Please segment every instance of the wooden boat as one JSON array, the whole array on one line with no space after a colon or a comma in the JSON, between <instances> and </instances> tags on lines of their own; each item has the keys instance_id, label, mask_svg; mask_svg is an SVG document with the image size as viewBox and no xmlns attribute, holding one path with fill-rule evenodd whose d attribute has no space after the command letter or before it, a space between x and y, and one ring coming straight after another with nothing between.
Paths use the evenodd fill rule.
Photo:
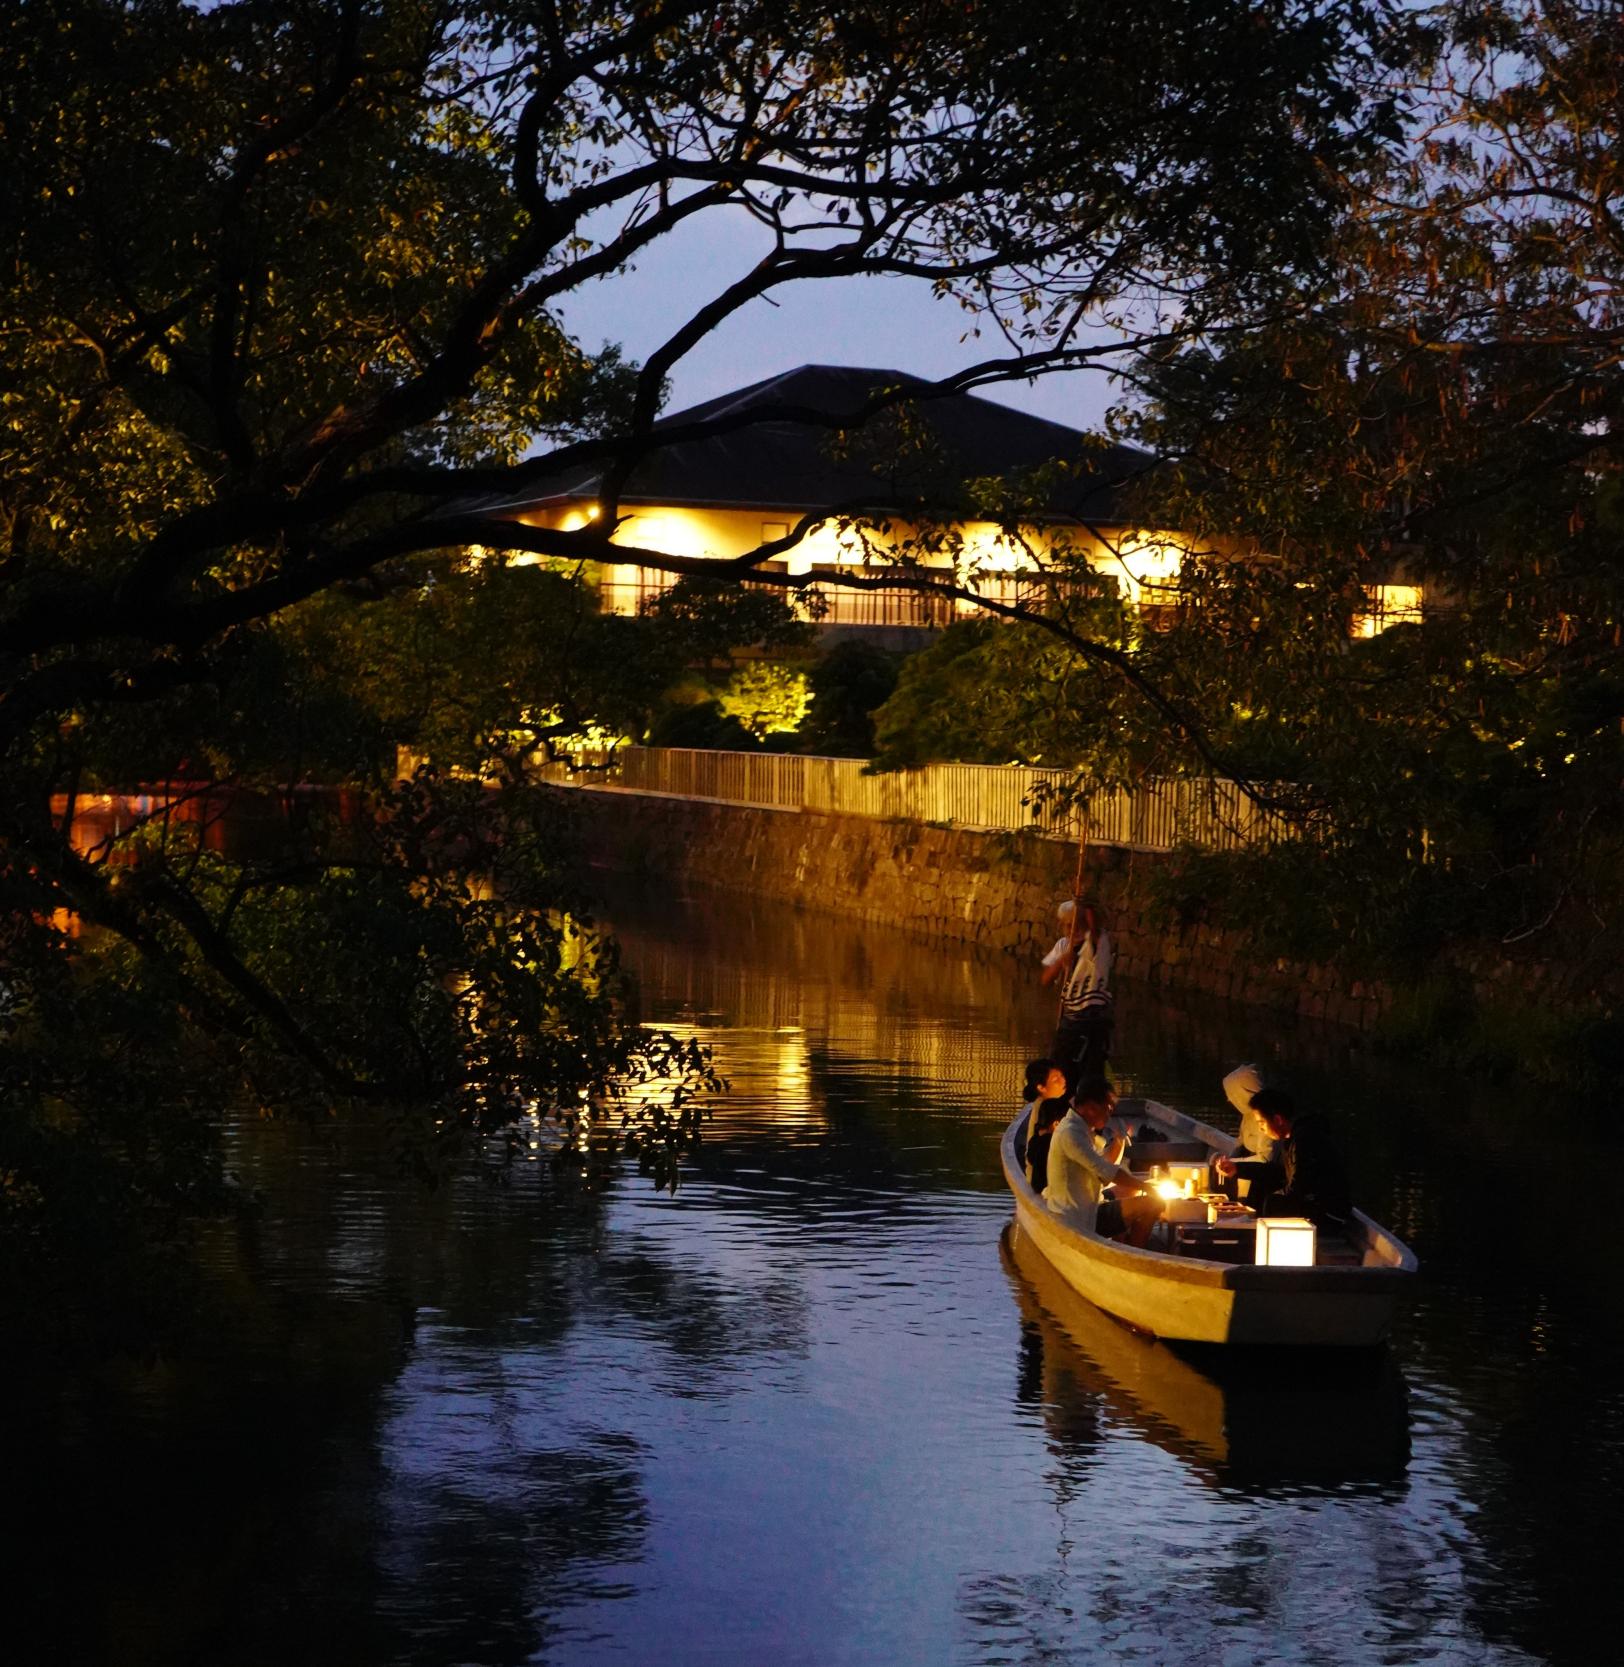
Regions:
<instances>
[{"instance_id":1,"label":"wooden boat","mask_svg":"<svg viewBox=\"0 0 1624 1667\"><path fill-rule=\"evenodd\" d=\"M1098 1413L1129 1427L1215 1486L1378 1487L1403 1475L1410 1457L1407 1388L1388 1351L1199 1350L1163 1342L1131 1329L1078 1295L1012 1221L999 1248L1022 1319L1021 1378L1057 1444L1085 1446L1099 1439Z\"/></svg>"},{"instance_id":2,"label":"wooden boat","mask_svg":"<svg viewBox=\"0 0 1624 1667\"><path fill-rule=\"evenodd\" d=\"M1001 1142L1002 1163L1021 1231L1072 1288L1095 1305L1143 1332L1172 1341L1213 1344L1309 1347L1371 1347L1386 1339L1401 1294L1417 1267L1415 1255L1392 1233L1356 1210L1345 1242L1322 1243L1319 1263L1311 1267L1236 1265L1160 1248L1137 1248L1081 1230L1052 1209L1029 1185L1014 1153L1025 1114L1012 1121ZM1137 1143L1135 1163L1157 1159L1192 1162L1235 1151L1234 1138L1158 1102L1122 1100L1117 1113L1162 1135L1163 1143Z\"/></svg>"}]
</instances>

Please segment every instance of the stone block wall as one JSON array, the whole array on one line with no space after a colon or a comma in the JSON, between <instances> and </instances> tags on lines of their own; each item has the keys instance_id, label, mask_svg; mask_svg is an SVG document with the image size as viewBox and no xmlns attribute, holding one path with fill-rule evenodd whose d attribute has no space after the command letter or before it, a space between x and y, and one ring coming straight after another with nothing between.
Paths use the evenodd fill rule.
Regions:
<instances>
[{"instance_id":1,"label":"stone block wall","mask_svg":"<svg viewBox=\"0 0 1624 1667\"><path fill-rule=\"evenodd\" d=\"M569 789L593 862L621 870L743 891L794 906L830 911L1027 956L1038 956L1055 937L1054 906L1073 891L1076 850L1049 839L910 823L748 807L621 790ZM1107 912L1120 973L1146 983L1186 989L1360 1028L1371 1026L1390 999L1385 988L1323 967L1256 959L1236 934L1204 923L1158 922L1149 908L1146 881L1161 856L1109 847L1088 849L1082 892Z\"/></svg>"}]
</instances>

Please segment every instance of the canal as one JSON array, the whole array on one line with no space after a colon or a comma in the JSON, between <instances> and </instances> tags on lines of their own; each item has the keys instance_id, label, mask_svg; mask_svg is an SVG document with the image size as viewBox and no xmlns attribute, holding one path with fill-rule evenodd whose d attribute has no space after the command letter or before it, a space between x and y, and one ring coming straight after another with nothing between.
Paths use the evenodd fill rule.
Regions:
<instances>
[{"instance_id":1,"label":"canal","mask_svg":"<svg viewBox=\"0 0 1624 1667\"><path fill-rule=\"evenodd\" d=\"M233 1126L231 1167L269 1200L253 1226L212 1241L209 1333L186 1357L134 1368L6 1425L7 1625L25 1663L635 1664L1580 1662L1610 1633L1615 1507L1624 1478L1624 1352L1617 1315L1624 1260L1601 1133L1607 1113L1515 1087L1468 1084L1369 1059L1345 1038L1129 987L1119 990L1121 1083L1222 1122L1219 1076L1245 1057L1271 1060L1342 1127L1361 1201L1417 1249L1424 1272L1400 1333L1382 1357L1342 1367L1243 1366L1217 1374L1102 1319L1009 1243L996 1143L1051 1014L1027 967L883 930L721 898L624 894L610 904L646 1019L710 1043L731 1086L674 1198L627 1174L599 1193L559 1185L537 1161L499 1185L471 1174L430 1193L398 1171L386 1136L366 1121Z\"/></svg>"}]
</instances>

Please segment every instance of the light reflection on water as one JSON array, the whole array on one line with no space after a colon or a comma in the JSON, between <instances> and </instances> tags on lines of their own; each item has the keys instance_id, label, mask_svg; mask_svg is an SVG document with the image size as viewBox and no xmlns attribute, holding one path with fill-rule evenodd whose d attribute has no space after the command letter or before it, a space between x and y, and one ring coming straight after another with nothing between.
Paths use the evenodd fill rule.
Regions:
<instances>
[{"instance_id":1,"label":"light reflection on water","mask_svg":"<svg viewBox=\"0 0 1624 1667\"><path fill-rule=\"evenodd\" d=\"M647 1017L709 1039L732 1087L675 1199L628 1176L606 1195L559 1195L539 1165L501 1186L470 1177L429 1196L391 1173L378 1132L357 1124L238 1128L233 1157L272 1204L255 1231L217 1246L222 1315L215 1356L118 1386L25 1468L32 1531L16 1591L35 1594L74 1661L517 1663L1521 1662L1579 1660L1603 1548L1577 1527L1621 1480L1619 1341L1585 1306L1620 1270L1593 1253L1575 1290L1573 1222L1506 1248L1505 1220L1475 1206L1515 1191L1517 1150L1498 1105L1358 1061L1333 1036L1286 1035L1265 1015L1178 1009L1125 989L1119 1065L1127 1085L1214 1116L1221 1069L1274 1049L1347 1129L1361 1196L1414 1241L1428 1273L1393 1351L1360 1365L1215 1365L1138 1339L1078 1301L1013 1237L995 1149L1023 1060L1047 1035L1049 1011L1023 967L844 923L706 898L681 905L622 897L614 908Z\"/></svg>"}]
</instances>

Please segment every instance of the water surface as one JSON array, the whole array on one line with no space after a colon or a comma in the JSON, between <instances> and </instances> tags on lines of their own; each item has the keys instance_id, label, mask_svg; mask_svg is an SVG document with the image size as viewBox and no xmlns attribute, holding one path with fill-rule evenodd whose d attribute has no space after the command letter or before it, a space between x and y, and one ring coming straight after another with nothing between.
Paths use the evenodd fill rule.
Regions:
<instances>
[{"instance_id":1,"label":"water surface","mask_svg":"<svg viewBox=\"0 0 1624 1667\"><path fill-rule=\"evenodd\" d=\"M1411 1242L1425 1264L1416 1299L1390 1351L1353 1365L1212 1367L1136 1337L1072 1297L1010 1236L996 1150L1026 1055L1041 1050L1051 1016L1027 966L849 923L729 899L622 896L612 904L647 1019L709 1041L732 1085L674 1199L629 1174L598 1194L560 1186L536 1163L501 1186L471 1175L431 1195L395 1173L384 1136L364 1122L234 1127L232 1165L270 1199L263 1219L213 1246L218 1318L196 1357L125 1374L8 1437L11 1625L28 1661L151 1663L597 1663L1566 1662L1587 1659L1612 1569L1613 1502L1624 1476L1617 1240L1598 1205L1567 1205L1601 1114L1371 1062L1348 1037L1124 987L1118 1064L1124 1085L1224 1122L1217 1080L1243 1057L1272 1059L1343 1127L1361 1200ZM1536 1142L1574 1148L1573 1166L1528 1163Z\"/></svg>"}]
</instances>

